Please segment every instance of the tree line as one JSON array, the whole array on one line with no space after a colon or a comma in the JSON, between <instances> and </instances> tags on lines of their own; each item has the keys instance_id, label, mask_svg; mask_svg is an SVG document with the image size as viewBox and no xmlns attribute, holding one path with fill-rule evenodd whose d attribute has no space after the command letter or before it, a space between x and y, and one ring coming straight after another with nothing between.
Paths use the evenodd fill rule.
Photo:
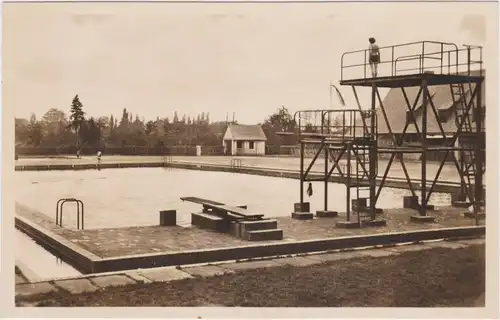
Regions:
<instances>
[{"instance_id":1,"label":"tree line","mask_svg":"<svg viewBox=\"0 0 500 320\"><path fill-rule=\"evenodd\" d=\"M76 94L71 103L68 114L58 108L50 108L39 120L34 113L29 119L22 119L16 118L15 129L16 149L29 149L35 153L40 149L61 150L80 150L113 149L117 150L129 147L150 149L177 146L193 146L200 145L206 147L222 148L222 138L228 125L226 121L211 122L209 112L203 112L194 117L184 115L180 117L176 111L171 119L158 117L154 120L147 121L124 108L120 117L111 116L87 117L80 97ZM282 106L261 124L268 140L267 143L269 147L296 143L293 137L280 137L277 132L293 131L295 127L295 122L286 108Z\"/></svg>"}]
</instances>

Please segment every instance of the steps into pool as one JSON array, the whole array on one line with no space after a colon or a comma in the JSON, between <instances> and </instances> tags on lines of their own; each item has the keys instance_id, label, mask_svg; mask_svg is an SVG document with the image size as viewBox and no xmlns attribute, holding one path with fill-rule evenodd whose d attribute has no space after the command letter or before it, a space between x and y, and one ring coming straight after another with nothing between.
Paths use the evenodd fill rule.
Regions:
<instances>
[{"instance_id":1,"label":"steps into pool","mask_svg":"<svg viewBox=\"0 0 500 320\"><path fill-rule=\"evenodd\" d=\"M279 240L283 240L283 230L278 228L277 224L277 220L271 219L264 219L252 221L228 221L215 215L207 213L192 213L191 218L191 224L201 229L212 230L218 232L227 233L235 237L248 241L258 241Z\"/></svg>"}]
</instances>

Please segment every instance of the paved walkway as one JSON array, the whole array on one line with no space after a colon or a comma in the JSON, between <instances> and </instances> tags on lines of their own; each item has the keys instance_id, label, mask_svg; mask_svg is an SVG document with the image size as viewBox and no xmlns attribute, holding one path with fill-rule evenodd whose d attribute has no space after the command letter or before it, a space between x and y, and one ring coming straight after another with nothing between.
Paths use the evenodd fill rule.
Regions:
<instances>
[{"instance_id":1,"label":"paved walkway","mask_svg":"<svg viewBox=\"0 0 500 320\"><path fill-rule=\"evenodd\" d=\"M300 167L300 158L286 156L280 157L236 157L214 156L172 156L169 161L207 164L216 165L231 165L231 159L236 158L241 159L241 166L294 171L298 171ZM16 161L16 165L26 166L33 165L49 165L72 164L92 164L96 163L96 157L89 156L78 159L75 157L68 156L66 157L42 158L22 158ZM142 163L165 162L167 157L161 156L117 156L112 155L103 157L102 163ZM460 180L457 170L453 164L446 163L443 168L440 174L440 181L446 181L459 182ZM409 174L412 179L419 179L421 176L421 166L420 162L406 160L405 164ZM394 178L405 178L400 162L395 160L392 165L390 170L388 176ZM428 179L434 179L439 167L439 163L435 162L429 162L426 167ZM378 175L382 176L388 164L388 160L382 159L378 161ZM318 159L312 169L312 172L320 172L324 171L324 159ZM305 159L305 167L307 168L312 159Z\"/></svg>"},{"instance_id":2,"label":"paved walkway","mask_svg":"<svg viewBox=\"0 0 500 320\"><path fill-rule=\"evenodd\" d=\"M374 248L345 251L335 251L319 254L310 254L297 256L281 257L263 260L227 262L215 264L197 265L178 267L166 267L150 269L132 270L101 274L84 275L77 277L30 283L16 283L15 296L22 297L62 290L75 294L86 292L93 292L108 287L140 283L167 282L189 278L206 277L211 277L229 273L236 273L243 270L274 267L286 265L297 267L304 267L331 261L370 256L375 257L391 257L409 251L427 250L437 247L455 249L484 244L485 239L477 239L450 241L437 241L380 248Z\"/></svg>"}]
</instances>

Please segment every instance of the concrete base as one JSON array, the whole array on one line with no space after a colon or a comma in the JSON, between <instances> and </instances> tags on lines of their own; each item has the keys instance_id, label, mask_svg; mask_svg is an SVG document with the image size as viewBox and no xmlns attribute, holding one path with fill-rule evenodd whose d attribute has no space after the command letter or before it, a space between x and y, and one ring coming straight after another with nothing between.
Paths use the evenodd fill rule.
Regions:
<instances>
[{"instance_id":1,"label":"concrete base","mask_svg":"<svg viewBox=\"0 0 500 320\"><path fill-rule=\"evenodd\" d=\"M42 282L40 283L30 283L20 284L15 286L15 295L18 296L27 296L46 293L51 292L57 291L57 288L50 284L46 282Z\"/></svg>"},{"instance_id":2,"label":"concrete base","mask_svg":"<svg viewBox=\"0 0 500 320\"><path fill-rule=\"evenodd\" d=\"M435 222L435 217L426 215L427 216L413 215L415 216L411 216L410 220L413 222L420 222L431 223Z\"/></svg>"},{"instance_id":3,"label":"concrete base","mask_svg":"<svg viewBox=\"0 0 500 320\"><path fill-rule=\"evenodd\" d=\"M404 196L403 199L403 208L415 209L419 207L418 198L419 197L413 196Z\"/></svg>"},{"instance_id":4,"label":"concrete base","mask_svg":"<svg viewBox=\"0 0 500 320\"><path fill-rule=\"evenodd\" d=\"M231 221L229 227L229 233L233 236L239 238L241 237L241 227L240 223L236 221Z\"/></svg>"},{"instance_id":5,"label":"concrete base","mask_svg":"<svg viewBox=\"0 0 500 320\"><path fill-rule=\"evenodd\" d=\"M473 212L465 212L463 213L464 217L472 219L475 219L475 216ZM479 212L477 215L478 218L480 219L484 219L485 217L485 213L483 212Z\"/></svg>"},{"instance_id":6,"label":"concrete base","mask_svg":"<svg viewBox=\"0 0 500 320\"><path fill-rule=\"evenodd\" d=\"M338 212L336 211L326 211L322 210L320 211L316 211L316 215L317 217L328 218L334 218L338 216Z\"/></svg>"},{"instance_id":7,"label":"concrete base","mask_svg":"<svg viewBox=\"0 0 500 320\"><path fill-rule=\"evenodd\" d=\"M302 220L306 220L313 219L313 213L307 212L294 212L292 213L292 217L293 219Z\"/></svg>"},{"instance_id":8,"label":"concrete base","mask_svg":"<svg viewBox=\"0 0 500 320\"><path fill-rule=\"evenodd\" d=\"M310 203L308 202L303 202L302 204L300 203L294 203L294 212L310 212Z\"/></svg>"},{"instance_id":9,"label":"concrete base","mask_svg":"<svg viewBox=\"0 0 500 320\"><path fill-rule=\"evenodd\" d=\"M387 225L387 224L386 220L381 219L377 219L375 220L371 220L365 221L364 220L363 225L371 227L382 227Z\"/></svg>"},{"instance_id":10,"label":"concrete base","mask_svg":"<svg viewBox=\"0 0 500 320\"><path fill-rule=\"evenodd\" d=\"M471 206L470 202L466 201L462 201L458 200L452 202L452 206L458 208L467 208Z\"/></svg>"},{"instance_id":11,"label":"concrete base","mask_svg":"<svg viewBox=\"0 0 500 320\"><path fill-rule=\"evenodd\" d=\"M184 271L178 270L172 266L167 268L159 268L141 271L140 274L145 277L153 281L167 281L180 280L188 278L192 278L193 276Z\"/></svg>"},{"instance_id":12,"label":"concrete base","mask_svg":"<svg viewBox=\"0 0 500 320\"><path fill-rule=\"evenodd\" d=\"M240 221L239 223L241 227L241 232L243 233L248 231L263 230L273 229L277 229L277 220L271 219L263 219L265 220L249 221Z\"/></svg>"},{"instance_id":13,"label":"concrete base","mask_svg":"<svg viewBox=\"0 0 500 320\"><path fill-rule=\"evenodd\" d=\"M336 227L340 228L349 229L359 228L362 226L356 221L337 221L336 223Z\"/></svg>"},{"instance_id":14,"label":"concrete base","mask_svg":"<svg viewBox=\"0 0 500 320\"><path fill-rule=\"evenodd\" d=\"M271 229L267 230L259 230L249 231L245 233L245 239L248 241L259 241L278 240L282 240L283 238L283 230L281 229Z\"/></svg>"},{"instance_id":15,"label":"concrete base","mask_svg":"<svg viewBox=\"0 0 500 320\"><path fill-rule=\"evenodd\" d=\"M98 287L94 286L89 280L83 278L81 279L59 280L55 280L55 285L64 289L73 294L77 294L85 292L93 292L98 290Z\"/></svg>"},{"instance_id":16,"label":"concrete base","mask_svg":"<svg viewBox=\"0 0 500 320\"><path fill-rule=\"evenodd\" d=\"M176 226L176 210L164 210L159 212L160 216L160 226Z\"/></svg>"},{"instance_id":17,"label":"concrete base","mask_svg":"<svg viewBox=\"0 0 500 320\"><path fill-rule=\"evenodd\" d=\"M121 286L136 283L134 280L123 275L106 275L108 276L104 276L91 278L92 282L96 284L98 287L102 288L116 286Z\"/></svg>"},{"instance_id":18,"label":"concrete base","mask_svg":"<svg viewBox=\"0 0 500 320\"><path fill-rule=\"evenodd\" d=\"M352 208L352 212L353 211L364 213L370 213L370 207L361 207L353 206ZM375 208L375 214L383 214L383 209L379 208Z\"/></svg>"},{"instance_id":19,"label":"concrete base","mask_svg":"<svg viewBox=\"0 0 500 320\"><path fill-rule=\"evenodd\" d=\"M220 232L225 232L229 230L229 226L222 218L212 215L204 213L192 213L191 224L202 229L208 229Z\"/></svg>"}]
</instances>

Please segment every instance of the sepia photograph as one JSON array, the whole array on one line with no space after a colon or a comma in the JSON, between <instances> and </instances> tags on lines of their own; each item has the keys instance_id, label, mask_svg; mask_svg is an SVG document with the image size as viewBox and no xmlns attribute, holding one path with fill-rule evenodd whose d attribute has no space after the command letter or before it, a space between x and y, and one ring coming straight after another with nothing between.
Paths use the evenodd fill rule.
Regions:
<instances>
[{"instance_id":1,"label":"sepia photograph","mask_svg":"<svg viewBox=\"0 0 500 320\"><path fill-rule=\"evenodd\" d=\"M245 316L231 308L374 308L464 308L454 318L481 312L498 318L497 167L498 137L498 2L174 2L56 2L8 2L3 4L2 61L3 162L2 254L10 264L2 263L2 279L12 278L13 309L52 310L42 307L117 307L224 308L236 317Z\"/></svg>"}]
</instances>

